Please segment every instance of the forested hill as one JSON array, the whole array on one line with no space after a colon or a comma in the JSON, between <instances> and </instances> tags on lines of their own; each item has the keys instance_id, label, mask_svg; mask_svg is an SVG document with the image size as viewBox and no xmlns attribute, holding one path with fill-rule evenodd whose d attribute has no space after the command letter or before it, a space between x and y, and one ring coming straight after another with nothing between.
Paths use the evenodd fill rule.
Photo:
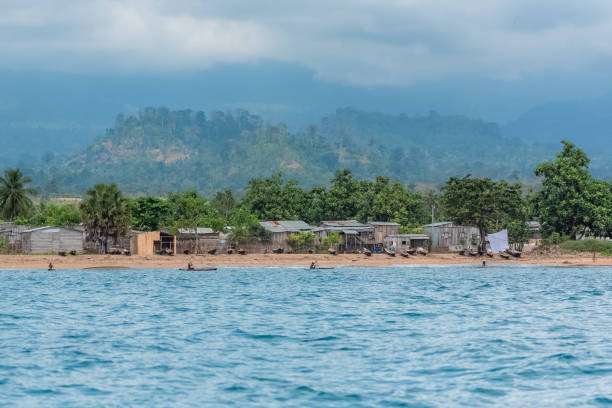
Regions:
<instances>
[{"instance_id":1,"label":"forested hill","mask_svg":"<svg viewBox=\"0 0 612 408\"><path fill-rule=\"evenodd\" d=\"M280 171L288 178L296 179L304 186L320 185L330 179L336 170L350 168L359 178L373 178L377 175L389 176L409 184L439 184L451 176L475 175L511 179L532 179L535 164L553 157L553 151L516 140L503 139L497 125L459 116L443 116L433 113L427 116L394 116L342 109L300 132L292 133L282 124L268 124L261 118L244 111L208 114L187 110L173 111L163 108L148 108L135 115L117 118L113 127L84 150L67 158L44 163L28 171L41 191L48 193L80 193L97 182L115 182L130 194L162 194L166 192L193 189L206 193L228 188L237 190L243 188L251 178L268 176Z\"/></svg>"}]
</instances>

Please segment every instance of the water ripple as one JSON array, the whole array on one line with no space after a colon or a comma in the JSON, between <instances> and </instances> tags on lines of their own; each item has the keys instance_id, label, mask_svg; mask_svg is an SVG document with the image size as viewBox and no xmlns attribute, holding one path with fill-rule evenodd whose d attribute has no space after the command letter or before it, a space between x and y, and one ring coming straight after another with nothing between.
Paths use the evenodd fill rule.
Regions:
<instances>
[{"instance_id":1,"label":"water ripple","mask_svg":"<svg viewBox=\"0 0 612 408\"><path fill-rule=\"evenodd\" d=\"M612 268L572 269L536 267L482 268L448 267L343 268L315 273L298 268L222 268L207 275L185 274L168 270L85 271L0 270L0 406L208 406L358 407L519 406L612 406Z\"/></svg>"}]
</instances>

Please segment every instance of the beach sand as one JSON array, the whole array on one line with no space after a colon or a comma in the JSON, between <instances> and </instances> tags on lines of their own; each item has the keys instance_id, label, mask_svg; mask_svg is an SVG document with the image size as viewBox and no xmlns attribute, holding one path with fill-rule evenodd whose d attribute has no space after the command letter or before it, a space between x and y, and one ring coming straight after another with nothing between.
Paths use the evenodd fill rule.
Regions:
<instances>
[{"instance_id":1,"label":"beach sand","mask_svg":"<svg viewBox=\"0 0 612 408\"><path fill-rule=\"evenodd\" d=\"M381 266L404 265L438 265L469 264L480 265L484 258L488 265L539 265L576 266L612 266L612 257L597 257L594 263L592 254L561 255L552 257L526 253L520 258L504 259L495 254L494 258L463 256L456 254L434 254L414 256L406 258L400 256L392 257L381 254L374 254L370 257L359 254L340 254L335 256L324 254L299 254L193 255L161 256L89 255L64 256L52 255L0 255L0 269L46 268L51 259L56 269L72 268L76 269L98 267L161 268L175 268L184 267L190 262L195 266L209 265L214 266L301 266L308 267L313 260L317 261L319 266Z\"/></svg>"}]
</instances>

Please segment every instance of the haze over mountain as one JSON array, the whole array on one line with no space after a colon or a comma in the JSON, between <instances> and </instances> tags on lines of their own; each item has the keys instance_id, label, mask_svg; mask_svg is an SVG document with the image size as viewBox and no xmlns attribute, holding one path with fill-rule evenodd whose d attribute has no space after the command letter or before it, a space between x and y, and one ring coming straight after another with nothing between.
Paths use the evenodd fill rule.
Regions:
<instances>
[{"instance_id":1,"label":"haze over mountain","mask_svg":"<svg viewBox=\"0 0 612 408\"><path fill-rule=\"evenodd\" d=\"M444 116L433 112L425 116L390 115L344 108L297 133L289 131L283 124L271 125L245 111L237 111L232 114L217 112L210 114L188 110L172 111L165 108L148 108L134 115L118 117L114 125L88 147L66 158L55 158L24 169L33 178L38 189L47 194L68 193L79 194L97 182L115 182L129 194L162 194L168 191L194 189L210 194L227 187L239 192L252 177L266 177L279 172L307 187L325 184L338 169L350 168L358 178L372 179L379 174L416 186L436 186L453 176L463 176L470 173L476 176L532 181L535 164L553 157L553 150L541 145L503 138L496 124L460 116Z\"/></svg>"},{"instance_id":2,"label":"haze over mountain","mask_svg":"<svg viewBox=\"0 0 612 408\"><path fill-rule=\"evenodd\" d=\"M612 48L605 39L612 35L612 4L604 0L587 0L581 3L536 1L478 1L467 3L448 0L399 2L393 0L290 3L275 0L247 3L239 1L195 2L188 0L141 0L137 2L74 0L59 2L9 0L4 2L0 28L0 163L9 166L32 167L42 156L47 162L58 156L71 156L84 149L111 127L117 114L132 115L150 105L210 112L244 109L270 123L284 122L291 133L299 133L341 107L388 115L384 121L397 135L398 115L427 116L432 110L443 116L461 116L497 126L494 138L521 139L528 146L546 144L553 150L561 138L575 141L595 157L596 167L608 179L606 159L612 108ZM369 138L384 139L388 128L368 129ZM424 144L429 136L421 132Z\"/></svg>"}]
</instances>

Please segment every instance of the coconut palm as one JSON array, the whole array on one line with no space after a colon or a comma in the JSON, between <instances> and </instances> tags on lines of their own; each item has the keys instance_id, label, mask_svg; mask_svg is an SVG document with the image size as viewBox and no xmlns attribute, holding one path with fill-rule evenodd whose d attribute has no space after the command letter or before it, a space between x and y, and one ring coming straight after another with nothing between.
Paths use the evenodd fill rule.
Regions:
<instances>
[{"instance_id":1,"label":"coconut palm","mask_svg":"<svg viewBox=\"0 0 612 408\"><path fill-rule=\"evenodd\" d=\"M108 240L112 237L116 243L119 236L128 232L131 224L131 218L129 202L118 189L116 184L109 184L99 183L86 192L86 198L81 202L79 207L82 217L83 223L89 239L100 244L105 254L108 253Z\"/></svg>"},{"instance_id":2,"label":"coconut palm","mask_svg":"<svg viewBox=\"0 0 612 408\"><path fill-rule=\"evenodd\" d=\"M36 194L36 190L26 187L32 180L28 177L24 177L19 169L8 169L4 171L4 177L0 177L0 213L2 217L11 220L19 216L25 216L32 205L32 200L27 196Z\"/></svg>"}]
</instances>

